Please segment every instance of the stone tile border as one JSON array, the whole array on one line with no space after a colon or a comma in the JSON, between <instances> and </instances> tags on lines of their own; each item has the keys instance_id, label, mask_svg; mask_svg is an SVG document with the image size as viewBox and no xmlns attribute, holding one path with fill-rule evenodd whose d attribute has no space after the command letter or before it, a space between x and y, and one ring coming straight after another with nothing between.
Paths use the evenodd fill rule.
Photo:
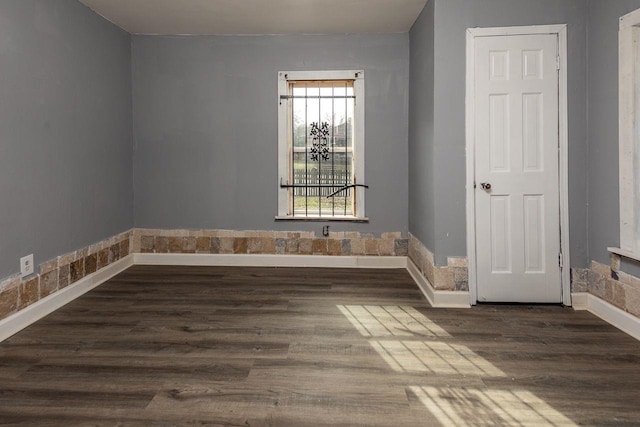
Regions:
<instances>
[{"instance_id":1,"label":"stone tile border","mask_svg":"<svg viewBox=\"0 0 640 427\"><path fill-rule=\"evenodd\" d=\"M36 274L21 279L19 273L0 280L0 319L5 318L52 294L73 284L83 278L117 261L131 253L132 249L132 231L127 231L89 246L44 262L40 264Z\"/></svg>"},{"instance_id":2,"label":"stone tile border","mask_svg":"<svg viewBox=\"0 0 640 427\"><path fill-rule=\"evenodd\" d=\"M637 317L640 317L640 278L631 275L624 272L620 271L620 256L613 254L611 265L608 266L594 261L591 262L590 268L571 268L571 293L587 292Z\"/></svg>"},{"instance_id":3,"label":"stone tile border","mask_svg":"<svg viewBox=\"0 0 640 427\"><path fill-rule=\"evenodd\" d=\"M468 263L466 258L456 257L449 257L447 260L447 266L436 266L434 260L434 256L432 252L422 244L423 243L409 232L409 248L408 255L411 260L418 268L422 274L431 284L435 290L456 291L469 291L468 278Z\"/></svg>"},{"instance_id":4,"label":"stone tile border","mask_svg":"<svg viewBox=\"0 0 640 427\"><path fill-rule=\"evenodd\" d=\"M254 254L372 256L407 256L409 248L408 239L404 238L401 232L385 232L377 236L371 233L347 232L331 232L328 237L319 237L313 232L267 231L200 230L133 229L91 245L40 264L37 274L21 279L19 273L0 280L0 319L5 318L105 267L132 253L165 253Z\"/></svg>"},{"instance_id":5,"label":"stone tile border","mask_svg":"<svg viewBox=\"0 0 640 427\"><path fill-rule=\"evenodd\" d=\"M347 232L330 232L328 237L316 236L314 232L272 231L199 230L134 229L133 234L133 252L140 253L256 254L293 255L370 256L407 256L409 248L408 239L404 238L401 232L385 232L377 236L371 233Z\"/></svg>"}]
</instances>

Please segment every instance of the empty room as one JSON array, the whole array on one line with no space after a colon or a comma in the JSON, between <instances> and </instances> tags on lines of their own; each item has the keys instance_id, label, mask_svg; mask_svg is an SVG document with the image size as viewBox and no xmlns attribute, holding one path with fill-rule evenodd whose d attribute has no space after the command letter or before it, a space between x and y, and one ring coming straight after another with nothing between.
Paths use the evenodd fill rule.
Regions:
<instances>
[{"instance_id":1,"label":"empty room","mask_svg":"<svg viewBox=\"0 0 640 427\"><path fill-rule=\"evenodd\" d=\"M73 425L366 426L515 426L640 425L640 131L640 0L0 0L0 425L69 426Z\"/></svg>"}]
</instances>

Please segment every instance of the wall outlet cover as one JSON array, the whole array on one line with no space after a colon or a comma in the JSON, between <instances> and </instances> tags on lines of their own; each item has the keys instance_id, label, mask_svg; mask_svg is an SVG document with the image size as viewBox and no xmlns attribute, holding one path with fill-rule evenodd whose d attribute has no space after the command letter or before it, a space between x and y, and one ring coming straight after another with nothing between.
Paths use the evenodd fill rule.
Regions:
<instances>
[{"instance_id":1,"label":"wall outlet cover","mask_svg":"<svg viewBox=\"0 0 640 427\"><path fill-rule=\"evenodd\" d=\"M34 273L34 258L33 254L31 254L24 257L20 258L20 263L21 277L25 277L30 275Z\"/></svg>"}]
</instances>

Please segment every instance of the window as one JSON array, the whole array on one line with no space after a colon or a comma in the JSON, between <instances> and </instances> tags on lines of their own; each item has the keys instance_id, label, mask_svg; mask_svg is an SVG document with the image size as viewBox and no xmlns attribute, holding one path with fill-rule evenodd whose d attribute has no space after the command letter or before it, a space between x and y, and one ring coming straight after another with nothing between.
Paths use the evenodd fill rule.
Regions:
<instances>
[{"instance_id":1,"label":"window","mask_svg":"<svg viewBox=\"0 0 640 427\"><path fill-rule=\"evenodd\" d=\"M620 248L608 248L612 252L635 259L640 259L640 50L640 9L622 17L620 21L619 42L619 146L620 196Z\"/></svg>"},{"instance_id":2,"label":"window","mask_svg":"<svg viewBox=\"0 0 640 427\"><path fill-rule=\"evenodd\" d=\"M364 77L363 71L297 71L299 72L279 72L279 129L278 133L279 153L279 178L278 219L329 220L366 220L364 213Z\"/></svg>"}]
</instances>

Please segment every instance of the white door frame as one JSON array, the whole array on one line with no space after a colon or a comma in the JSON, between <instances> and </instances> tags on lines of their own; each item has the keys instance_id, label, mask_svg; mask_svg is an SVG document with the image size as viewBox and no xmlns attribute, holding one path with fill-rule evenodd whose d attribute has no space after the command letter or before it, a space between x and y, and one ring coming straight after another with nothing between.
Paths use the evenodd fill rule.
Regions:
<instances>
[{"instance_id":1,"label":"white door frame","mask_svg":"<svg viewBox=\"0 0 640 427\"><path fill-rule=\"evenodd\" d=\"M475 217L476 213L475 198L475 88L474 81L475 59L475 42L478 37L515 35L554 34L558 36L559 71L559 174L560 217L560 248L562 253L561 266L562 301L566 306L571 306L570 279L570 270L568 196L568 125L567 90L567 24L551 25L511 27L479 28L467 28L466 48L466 175L466 208L467 230L467 247L470 299L471 305L475 305L477 301L476 238Z\"/></svg>"}]
</instances>

